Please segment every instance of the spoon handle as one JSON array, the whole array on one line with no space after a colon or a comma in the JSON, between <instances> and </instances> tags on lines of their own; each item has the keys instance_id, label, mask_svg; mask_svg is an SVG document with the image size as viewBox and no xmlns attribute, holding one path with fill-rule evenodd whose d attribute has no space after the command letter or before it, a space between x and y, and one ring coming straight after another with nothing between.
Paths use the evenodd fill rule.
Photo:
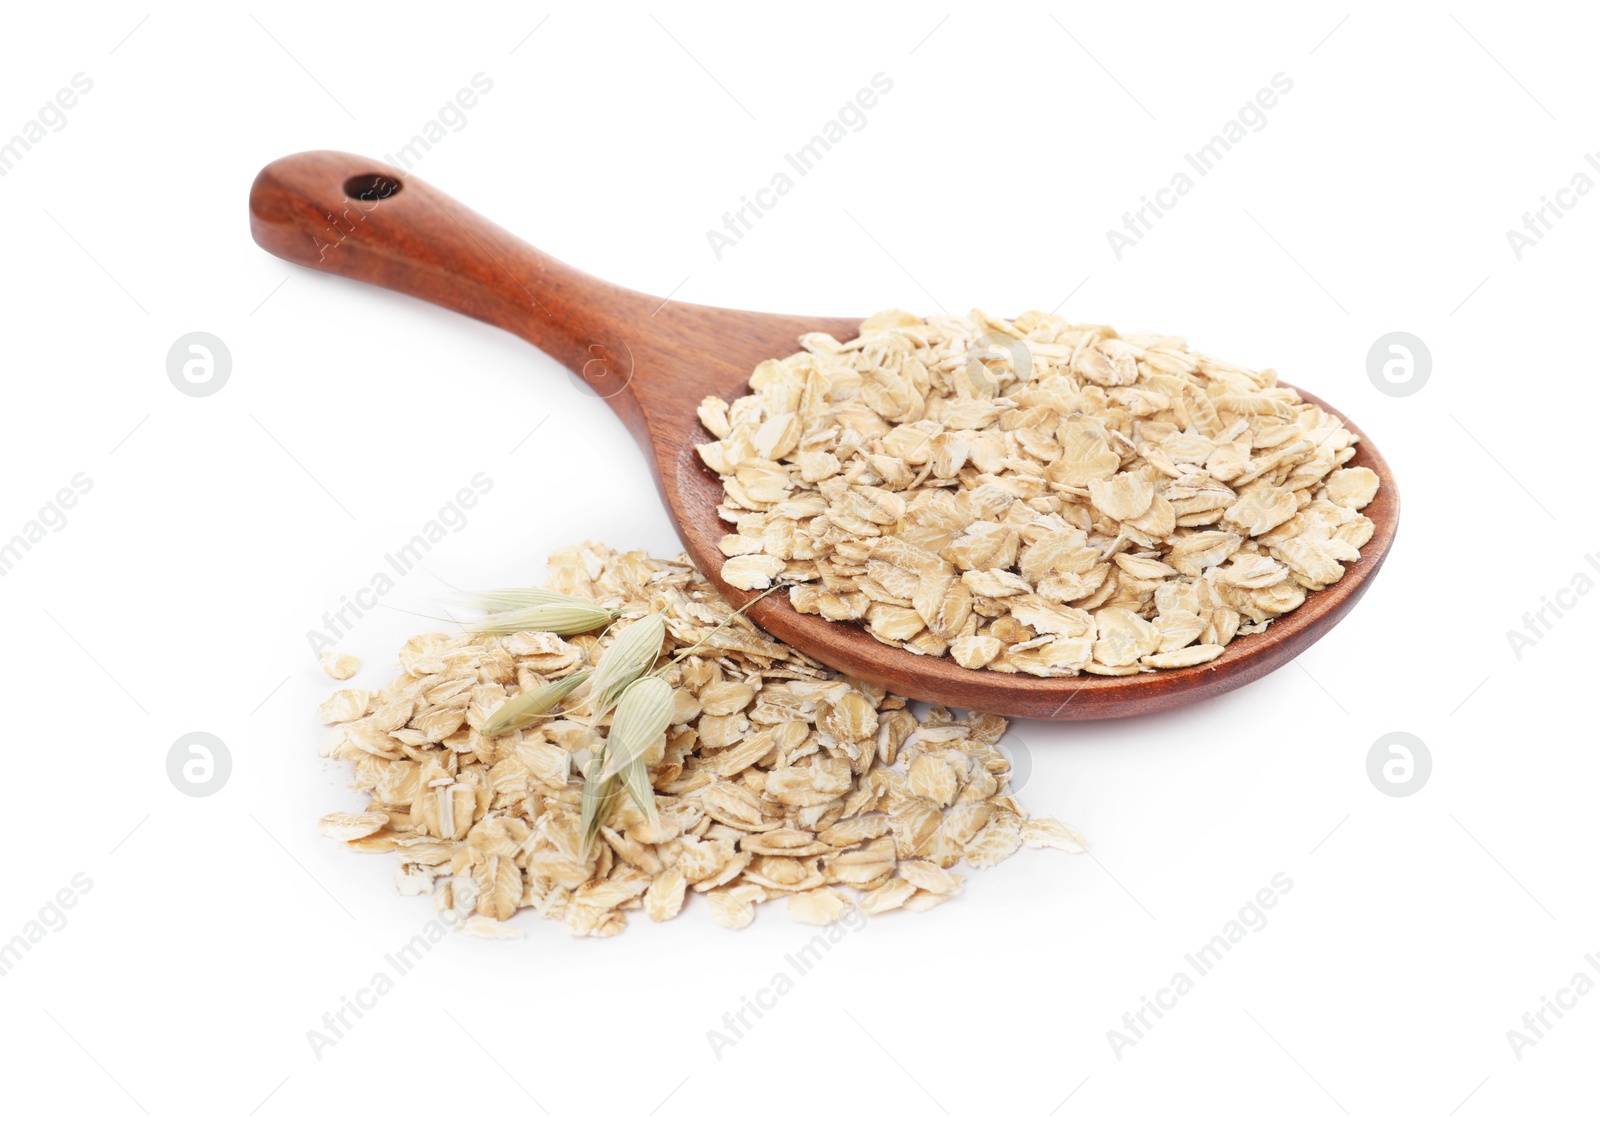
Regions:
<instances>
[{"instance_id":1,"label":"spoon handle","mask_svg":"<svg viewBox=\"0 0 1600 1131\"><path fill-rule=\"evenodd\" d=\"M412 175L356 155L332 151L309 151L281 158L260 170L250 192L251 232L257 243L277 256L306 267L385 287L472 316L518 335L576 372L603 398L623 393L632 377L632 354L621 331L648 317L658 300L589 276L545 254ZM640 423L632 396L626 393L610 403L631 426Z\"/></svg>"}]
</instances>

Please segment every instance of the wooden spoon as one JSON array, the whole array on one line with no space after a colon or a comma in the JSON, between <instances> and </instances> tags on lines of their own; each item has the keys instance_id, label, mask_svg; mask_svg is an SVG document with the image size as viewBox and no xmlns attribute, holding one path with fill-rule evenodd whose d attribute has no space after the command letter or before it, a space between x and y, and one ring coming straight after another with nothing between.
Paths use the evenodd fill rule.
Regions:
<instances>
[{"instance_id":1,"label":"wooden spoon","mask_svg":"<svg viewBox=\"0 0 1600 1131\"><path fill-rule=\"evenodd\" d=\"M732 402L759 361L794 354L801 333L822 330L843 341L855 337L860 320L757 313L673 302L605 283L551 258L411 175L377 162L329 150L287 156L262 169L250 194L251 234L264 249L300 265L394 289L496 325L534 344L581 376L617 412L653 463L660 492L690 558L736 608L752 596L722 583L718 540L733 529L716 514L723 493L719 478L700 462L692 445L710 440L694 413L703 397L714 394ZM1216 661L1200 667L1122 677L1049 678L963 669L950 659L920 656L878 642L858 626L798 613L780 591L755 604L748 614L762 628L828 666L900 694L940 704L1027 717L1074 719L1129 716L1177 707L1232 690L1288 662L1336 624L1366 591L1394 540L1400 507L1393 473L1373 445L1363 440L1353 464L1374 469L1382 485L1365 513L1377 530L1340 582L1316 594L1260 634L1236 639ZM1342 416L1320 399L1302 391L1304 399Z\"/></svg>"}]
</instances>

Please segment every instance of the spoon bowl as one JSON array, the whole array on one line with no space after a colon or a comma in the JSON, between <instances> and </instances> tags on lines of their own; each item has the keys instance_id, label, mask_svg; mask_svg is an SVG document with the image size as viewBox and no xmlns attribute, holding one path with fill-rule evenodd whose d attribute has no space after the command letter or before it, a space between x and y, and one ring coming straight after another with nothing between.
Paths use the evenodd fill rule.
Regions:
<instances>
[{"instance_id":1,"label":"spoon bowl","mask_svg":"<svg viewBox=\"0 0 1600 1131\"><path fill-rule=\"evenodd\" d=\"M842 341L855 337L861 319L765 314L675 302L609 284L551 258L408 173L352 154L315 150L282 158L260 170L250 193L251 233L258 244L275 255L310 268L387 287L491 323L532 343L577 374L616 411L651 461L663 501L690 558L736 608L752 596L722 582L719 540L734 529L717 515L723 492L719 477L700 462L693 446L713 439L699 423L695 407L709 394L730 402L747 391L748 377L761 361L795 353L801 333L821 330ZM909 698L1006 715L1066 720L1131 716L1169 709L1230 691L1289 662L1333 627L1366 591L1391 547L1398 526L1399 500L1392 471L1372 443L1362 439L1352 464L1376 471L1380 490L1365 512L1376 531L1342 578L1258 634L1234 640L1214 662L1189 668L1121 676L1040 677L961 668L951 659L921 656L881 643L857 625L797 612L780 590L757 602L746 613L761 628L824 664ZM1303 399L1344 418L1322 399L1298 389Z\"/></svg>"}]
</instances>

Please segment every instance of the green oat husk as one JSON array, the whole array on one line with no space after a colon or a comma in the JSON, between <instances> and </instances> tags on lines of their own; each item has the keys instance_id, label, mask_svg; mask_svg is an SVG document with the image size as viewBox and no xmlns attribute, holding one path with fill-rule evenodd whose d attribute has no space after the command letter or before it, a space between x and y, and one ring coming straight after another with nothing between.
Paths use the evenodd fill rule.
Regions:
<instances>
[{"instance_id":1,"label":"green oat husk","mask_svg":"<svg viewBox=\"0 0 1600 1131\"><path fill-rule=\"evenodd\" d=\"M507 701L487 720L480 733L488 737L495 737L539 719L553 717L552 710L589 678L592 672L584 671L566 676L549 684L521 694Z\"/></svg>"},{"instance_id":2,"label":"green oat husk","mask_svg":"<svg viewBox=\"0 0 1600 1131\"><path fill-rule=\"evenodd\" d=\"M672 720L672 700L677 692L658 675L647 675L631 682L618 698L603 752L590 755L582 803L582 850L586 857L624 789L652 825L656 823L656 789L650 780L650 770L645 764L645 752L664 737Z\"/></svg>"},{"instance_id":3,"label":"green oat husk","mask_svg":"<svg viewBox=\"0 0 1600 1131\"><path fill-rule=\"evenodd\" d=\"M633 680L618 698L603 752L591 755L583 793L582 813L583 851L586 856L623 789L652 824L658 820L654 792L644 760L645 752L663 738L670 723L675 692L664 680L653 675Z\"/></svg>"},{"instance_id":4,"label":"green oat husk","mask_svg":"<svg viewBox=\"0 0 1600 1131\"><path fill-rule=\"evenodd\" d=\"M653 613L638 620L619 631L596 665L587 702L592 722L597 724L632 682L648 673L655 664L664 642L666 625L664 613Z\"/></svg>"},{"instance_id":5,"label":"green oat husk","mask_svg":"<svg viewBox=\"0 0 1600 1131\"><path fill-rule=\"evenodd\" d=\"M582 830L581 853L584 859L588 858L599 836L599 830L609 816L623 792L623 785L614 777L607 779L601 776L600 769L603 759L602 753L597 749L589 756L581 800L581 822Z\"/></svg>"},{"instance_id":6,"label":"green oat husk","mask_svg":"<svg viewBox=\"0 0 1600 1131\"><path fill-rule=\"evenodd\" d=\"M585 705L593 729L613 706L617 706L630 687L652 671L665 641L665 615L656 612L639 619L618 632L594 668ZM581 810L582 850L586 857L599 836L599 832L625 789L653 822L656 818L653 789L641 757L629 760L625 774L605 773L605 749L595 750L587 764ZM621 719L625 727L631 726L627 718ZM613 717L613 733L619 720Z\"/></svg>"},{"instance_id":7,"label":"green oat husk","mask_svg":"<svg viewBox=\"0 0 1600 1131\"><path fill-rule=\"evenodd\" d=\"M622 610L605 608L581 602L567 604L554 604L514 609L491 614L468 626L468 631L497 634L507 634L525 631L543 631L565 636L587 632L603 627L620 615Z\"/></svg>"},{"instance_id":8,"label":"green oat husk","mask_svg":"<svg viewBox=\"0 0 1600 1131\"><path fill-rule=\"evenodd\" d=\"M631 760L615 780L619 780L653 827L657 826L658 816L655 801L654 786L650 779L648 769L642 757Z\"/></svg>"},{"instance_id":9,"label":"green oat husk","mask_svg":"<svg viewBox=\"0 0 1600 1131\"><path fill-rule=\"evenodd\" d=\"M532 607L555 605L587 605L591 603L554 590L535 587L493 589L470 594L466 599L467 603L486 613L497 613Z\"/></svg>"},{"instance_id":10,"label":"green oat husk","mask_svg":"<svg viewBox=\"0 0 1600 1131\"><path fill-rule=\"evenodd\" d=\"M665 617L654 613L623 630L597 664L589 702L592 720L597 722L614 703L616 708L603 752L590 757L584 788L581 818L584 855L588 854L624 789L654 825L657 818L654 789L642 754L665 734L670 724L675 691L659 675L699 651L734 618L780 586L773 586L732 612L698 642L657 667L653 666L665 639Z\"/></svg>"},{"instance_id":11,"label":"green oat husk","mask_svg":"<svg viewBox=\"0 0 1600 1131\"><path fill-rule=\"evenodd\" d=\"M671 719L675 691L665 680L654 675L632 681L619 698L607 738L601 776L606 777L622 773L634 762L642 762L644 752L664 735ZM648 791L648 802L634 796L642 811L654 812L653 791Z\"/></svg>"}]
</instances>

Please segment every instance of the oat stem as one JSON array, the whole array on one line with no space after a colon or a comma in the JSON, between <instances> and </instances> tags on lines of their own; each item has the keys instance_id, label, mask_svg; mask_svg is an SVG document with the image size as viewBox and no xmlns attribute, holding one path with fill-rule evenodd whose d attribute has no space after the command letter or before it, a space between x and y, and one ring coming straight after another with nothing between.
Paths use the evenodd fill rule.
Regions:
<instances>
[{"instance_id":1,"label":"oat stem","mask_svg":"<svg viewBox=\"0 0 1600 1131\"><path fill-rule=\"evenodd\" d=\"M789 583L779 583L768 588L737 609L733 610L726 618L686 651L670 660L648 674L656 675L692 656L708 643L716 634L729 625L734 618L742 614L760 600L780 588L784 588Z\"/></svg>"}]
</instances>

